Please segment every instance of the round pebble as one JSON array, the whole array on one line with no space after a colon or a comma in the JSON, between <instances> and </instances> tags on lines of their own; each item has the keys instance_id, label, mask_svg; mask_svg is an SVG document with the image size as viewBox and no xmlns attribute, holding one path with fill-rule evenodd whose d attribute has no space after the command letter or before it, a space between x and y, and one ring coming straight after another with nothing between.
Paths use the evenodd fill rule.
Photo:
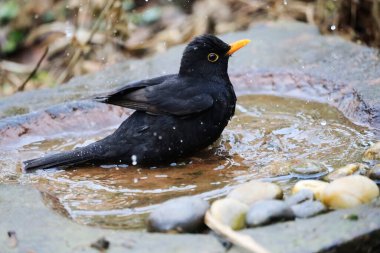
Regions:
<instances>
[{"instance_id":1,"label":"round pebble","mask_svg":"<svg viewBox=\"0 0 380 253\"><path fill-rule=\"evenodd\" d=\"M322 197L324 190L329 184L326 182L318 180L302 180L298 182L297 182L293 188L292 191L293 195L294 194L304 189L312 191L314 195L314 198L318 200L322 200Z\"/></svg>"},{"instance_id":2,"label":"round pebble","mask_svg":"<svg viewBox=\"0 0 380 253\"><path fill-rule=\"evenodd\" d=\"M375 165L373 168L370 169L368 174L371 179L378 181L380 180L380 164Z\"/></svg>"},{"instance_id":3,"label":"round pebble","mask_svg":"<svg viewBox=\"0 0 380 253\"><path fill-rule=\"evenodd\" d=\"M335 209L347 208L352 207L369 202L378 196L379 196L379 189L376 183L366 177L359 175L353 175L337 179L330 183L325 189L323 193L323 203L329 207Z\"/></svg>"},{"instance_id":4,"label":"round pebble","mask_svg":"<svg viewBox=\"0 0 380 253\"><path fill-rule=\"evenodd\" d=\"M261 200L251 205L246 216L246 222L248 226L256 226L263 225L275 220L284 219L290 219L294 218L294 214L288 204L283 201L279 200Z\"/></svg>"},{"instance_id":5,"label":"round pebble","mask_svg":"<svg viewBox=\"0 0 380 253\"><path fill-rule=\"evenodd\" d=\"M296 218L307 218L312 217L325 211L326 211L327 208L326 207L322 202L318 201L307 201L294 205L292 205L291 208Z\"/></svg>"},{"instance_id":6,"label":"round pebble","mask_svg":"<svg viewBox=\"0 0 380 253\"><path fill-rule=\"evenodd\" d=\"M285 200L286 203L291 206L294 205L307 201L312 201L314 198L314 194L311 190L307 189L303 189L299 191L287 198Z\"/></svg>"},{"instance_id":7,"label":"round pebble","mask_svg":"<svg viewBox=\"0 0 380 253\"><path fill-rule=\"evenodd\" d=\"M204 220L204 216L209 207L208 202L198 197L190 197L186 196L172 199L167 201L163 203L159 206L149 215L148 222L148 231L153 232L179 232L177 233L186 232L196 232L202 230L205 226L203 220Z\"/></svg>"},{"instance_id":8,"label":"round pebble","mask_svg":"<svg viewBox=\"0 0 380 253\"><path fill-rule=\"evenodd\" d=\"M349 164L343 167L337 169L325 176L324 179L325 180L329 182L330 182L339 178L351 175L365 168L365 165L359 163L355 163L353 164Z\"/></svg>"},{"instance_id":9,"label":"round pebble","mask_svg":"<svg viewBox=\"0 0 380 253\"><path fill-rule=\"evenodd\" d=\"M285 176L289 175L291 172L291 168L290 170L291 164L291 162L289 161L273 161L268 165L263 168L263 170L267 173L268 177L272 177Z\"/></svg>"},{"instance_id":10,"label":"round pebble","mask_svg":"<svg viewBox=\"0 0 380 253\"><path fill-rule=\"evenodd\" d=\"M303 178L305 177L309 178L314 177L320 177L328 173L328 171L327 167L322 164L315 161L305 160L296 160L292 163L291 168L291 170L294 176Z\"/></svg>"},{"instance_id":11,"label":"round pebble","mask_svg":"<svg viewBox=\"0 0 380 253\"><path fill-rule=\"evenodd\" d=\"M245 217L248 210L248 206L240 201L233 199L225 198L223 199L217 200L212 203L210 210L212 216L219 221L224 224L235 230L241 229L245 227Z\"/></svg>"},{"instance_id":12,"label":"round pebble","mask_svg":"<svg viewBox=\"0 0 380 253\"><path fill-rule=\"evenodd\" d=\"M380 160L380 142L377 142L364 152L363 159L364 160Z\"/></svg>"},{"instance_id":13,"label":"round pebble","mask_svg":"<svg viewBox=\"0 0 380 253\"><path fill-rule=\"evenodd\" d=\"M250 205L257 201L267 199L279 199L283 197L283 193L281 188L277 185L273 183L267 182L255 181L251 181L238 186L232 191L227 195L227 198L235 199L245 204Z\"/></svg>"}]
</instances>

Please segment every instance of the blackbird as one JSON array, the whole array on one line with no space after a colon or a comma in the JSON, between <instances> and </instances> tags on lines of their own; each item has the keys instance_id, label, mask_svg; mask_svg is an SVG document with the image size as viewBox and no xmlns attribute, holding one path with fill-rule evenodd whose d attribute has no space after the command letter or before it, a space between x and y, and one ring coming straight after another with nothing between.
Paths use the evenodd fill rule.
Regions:
<instances>
[{"instance_id":1,"label":"blackbird","mask_svg":"<svg viewBox=\"0 0 380 253\"><path fill-rule=\"evenodd\" d=\"M182 157L205 148L217 140L235 112L236 97L227 72L229 57L236 51L248 44L250 40L240 40L231 44L227 44L213 35L202 35L191 41L184 50L178 74L167 75L145 80L130 83L109 94L94 99L99 102L130 108L136 110L131 116L126 119L114 133L87 146L64 152L26 161L24 163L24 170L39 169L44 169L61 166L72 166L86 163L101 164L112 163L135 164L156 164Z\"/></svg>"}]
</instances>

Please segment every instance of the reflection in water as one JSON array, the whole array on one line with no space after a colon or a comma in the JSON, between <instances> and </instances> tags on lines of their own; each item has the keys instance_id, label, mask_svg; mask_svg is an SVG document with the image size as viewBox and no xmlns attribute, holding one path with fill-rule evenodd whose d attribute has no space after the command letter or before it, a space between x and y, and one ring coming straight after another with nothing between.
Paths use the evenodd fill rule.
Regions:
<instances>
[{"instance_id":1,"label":"reflection in water","mask_svg":"<svg viewBox=\"0 0 380 253\"><path fill-rule=\"evenodd\" d=\"M210 148L190 158L157 168L140 168L136 166L123 166L109 165L98 167L75 168L68 170L53 169L26 174L20 172L20 161L40 156L47 152L54 152L72 149L111 134L109 129L84 134L80 136L64 132L51 140L41 136L31 137L29 142L22 140L17 151L0 150L0 182L16 182L26 184L35 184L40 190L50 194L43 199L49 204L61 209L73 219L81 223L109 227L136 228L142 226L146 213L163 201L176 196L189 195L199 195L207 199L213 199L224 195L235 185L253 179L276 181L286 190L296 181L288 171L280 171L276 165L294 159L307 159L321 162L329 169L352 162L360 161L361 154L374 138L368 129L353 124L334 108L323 104L294 99L260 95L240 96L235 116L224 132L222 138Z\"/></svg>"}]
</instances>

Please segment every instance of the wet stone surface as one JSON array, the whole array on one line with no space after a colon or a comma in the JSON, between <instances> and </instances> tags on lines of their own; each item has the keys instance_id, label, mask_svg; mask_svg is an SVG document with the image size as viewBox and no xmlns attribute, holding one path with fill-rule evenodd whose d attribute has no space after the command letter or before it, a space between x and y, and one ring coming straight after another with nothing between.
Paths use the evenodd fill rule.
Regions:
<instances>
[{"instance_id":1,"label":"wet stone surface","mask_svg":"<svg viewBox=\"0 0 380 253\"><path fill-rule=\"evenodd\" d=\"M147 233L143 231L114 230L104 229L92 226L85 226L77 224L66 218L53 212L44 202L45 198L36 190L28 186L12 185L0 185L0 213L1 217L0 236L1 253L26 252L51 252L60 253L75 252L94 253L99 251L94 248L101 248L108 245L107 253L137 252L135 253L158 252L177 253L175 252L193 253L201 252L220 253L225 252L225 248L220 244L216 238L210 235L202 234L183 234L171 235L156 233ZM7 235L7 231L14 231L17 237L17 244L15 247L10 244Z\"/></svg>"},{"instance_id":2,"label":"wet stone surface","mask_svg":"<svg viewBox=\"0 0 380 253\"><path fill-rule=\"evenodd\" d=\"M274 191L270 190L261 193L240 194L244 198L268 198L280 197L281 193L280 186L287 193L299 177L289 169L280 174L278 168L268 169L268 165L274 163L283 164L301 157L300 161L310 160L325 164L329 170L347 163L360 160L365 149L369 146L368 142L375 138L368 128L358 126L349 121L335 108L315 102L261 95L242 95L239 99L236 115L225 130L220 140L211 147L191 157L153 168L142 168L138 166L110 165L98 167L92 166L67 170L52 169L30 173L21 173L20 166L21 160L41 156L49 152L57 152L72 149L99 139L111 133L117 125L104 126L99 116L92 119L93 115L114 115L108 107L102 107L104 111L91 110L81 116L76 109L74 116L77 120L91 117L83 124L69 120L72 110L67 114L50 111L42 115L49 118L45 125L34 129L31 123L27 132L16 140L0 146L0 180L5 183L35 184L42 192L48 192L58 200L52 204L58 210L62 209L77 222L111 228L144 228L147 214L159 204L172 198L188 195L195 195L211 201L226 194L243 183L255 180L263 180L274 181L276 186ZM121 111L120 118L127 117L127 113ZM111 122L117 117L113 116L104 122ZM311 179L320 174L310 174ZM325 120L327 125L320 123ZM45 134L43 128L48 128ZM301 177L308 178L308 174Z\"/></svg>"}]
</instances>

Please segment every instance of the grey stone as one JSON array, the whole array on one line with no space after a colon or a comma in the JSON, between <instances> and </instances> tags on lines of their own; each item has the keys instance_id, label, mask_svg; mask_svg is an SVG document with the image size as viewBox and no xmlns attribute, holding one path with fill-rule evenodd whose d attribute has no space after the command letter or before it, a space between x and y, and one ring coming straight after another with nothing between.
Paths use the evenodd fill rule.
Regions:
<instances>
[{"instance_id":1,"label":"grey stone","mask_svg":"<svg viewBox=\"0 0 380 253\"><path fill-rule=\"evenodd\" d=\"M285 202L290 206L294 205L299 204L302 202L308 201L312 201L314 198L314 193L310 190L304 189L285 199Z\"/></svg>"},{"instance_id":2,"label":"grey stone","mask_svg":"<svg viewBox=\"0 0 380 253\"><path fill-rule=\"evenodd\" d=\"M308 218L314 216L323 212L327 210L326 206L322 203L319 201L305 201L305 202L290 206L296 218Z\"/></svg>"},{"instance_id":3,"label":"grey stone","mask_svg":"<svg viewBox=\"0 0 380 253\"><path fill-rule=\"evenodd\" d=\"M198 232L205 228L204 221L204 216L209 206L208 202L198 197L190 197L186 196L172 199L167 201L163 203L157 208L150 213L148 220L148 230L152 232L180 232L178 233L187 232Z\"/></svg>"},{"instance_id":4,"label":"grey stone","mask_svg":"<svg viewBox=\"0 0 380 253\"><path fill-rule=\"evenodd\" d=\"M278 200L261 200L251 205L247 213L246 218L246 222L248 226L257 226L266 224L273 220L286 219L291 219L295 217L291 209L284 201Z\"/></svg>"},{"instance_id":5,"label":"grey stone","mask_svg":"<svg viewBox=\"0 0 380 253\"><path fill-rule=\"evenodd\" d=\"M327 174L328 172L326 166L322 164L315 161L303 160L298 160L294 162L296 163L290 165L291 167L292 174L294 177L301 178L319 178Z\"/></svg>"},{"instance_id":6,"label":"grey stone","mask_svg":"<svg viewBox=\"0 0 380 253\"><path fill-rule=\"evenodd\" d=\"M214 236L203 234L194 235L184 234L172 235L153 233L148 233L141 231L112 230L86 226L77 224L63 216L56 214L42 202L41 194L36 190L26 186L14 185L0 185L0 253L26 252L30 251L41 253L56 252L54 253L81 252L99 252L90 246L100 238L104 237L109 243L108 253L131 252L141 253L162 252L184 252L189 253L194 252L204 252L221 253L226 251ZM12 248L6 235L8 231L15 231L17 239L17 246Z\"/></svg>"},{"instance_id":7,"label":"grey stone","mask_svg":"<svg viewBox=\"0 0 380 253\"><path fill-rule=\"evenodd\" d=\"M380 164L377 164L371 168L368 173L370 178L374 180L378 183L380 182Z\"/></svg>"}]
</instances>

